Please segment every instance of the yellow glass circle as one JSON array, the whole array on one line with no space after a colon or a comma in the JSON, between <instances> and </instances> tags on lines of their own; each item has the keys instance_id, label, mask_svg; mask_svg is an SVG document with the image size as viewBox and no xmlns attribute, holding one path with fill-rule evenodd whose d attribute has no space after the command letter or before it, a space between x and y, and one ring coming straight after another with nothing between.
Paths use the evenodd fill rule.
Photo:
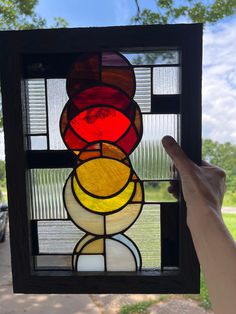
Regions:
<instances>
[{"instance_id":1,"label":"yellow glass circle","mask_svg":"<svg viewBox=\"0 0 236 314\"><path fill-rule=\"evenodd\" d=\"M122 207L127 203L129 202L133 193L135 185L135 183L131 181L123 191L117 195L116 196L104 199L99 199L91 196L86 193L80 188L76 179L74 175L73 180L73 190L81 204L92 211L97 212L103 213L107 213L115 211Z\"/></svg>"},{"instance_id":2,"label":"yellow glass circle","mask_svg":"<svg viewBox=\"0 0 236 314\"><path fill-rule=\"evenodd\" d=\"M66 207L67 210L70 216L70 217L79 228L93 234L99 235L103 235L104 233L104 221L103 216L93 212L89 211L79 204L74 195L72 191L72 179L70 175L68 179L66 182L64 189L64 199Z\"/></svg>"},{"instance_id":3,"label":"yellow glass circle","mask_svg":"<svg viewBox=\"0 0 236 314\"><path fill-rule=\"evenodd\" d=\"M120 191L127 183L130 176L131 168L118 160L111 159L102 157L104 158L97 158L89 160L85 162L77 167L76 172L81 185L87 191L95 196L108 197Z\"/></svg>"}]
</instances>

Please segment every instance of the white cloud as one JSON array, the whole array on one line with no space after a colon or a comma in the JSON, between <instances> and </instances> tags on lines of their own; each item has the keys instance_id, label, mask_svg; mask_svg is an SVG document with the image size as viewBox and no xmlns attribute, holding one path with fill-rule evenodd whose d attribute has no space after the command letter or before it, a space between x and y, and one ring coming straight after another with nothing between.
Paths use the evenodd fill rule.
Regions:
<instances>
[{"instance_id":1,"label":"white cloud","mask_svg":"<svg viewBox=\"0 0 236 314\"><path fill-rule=\"evenodd\" d=\"M236 35L235 31L236 27L236 18L219 23L217 25L206 28L204 35L203 74L203 82L202 86L203 98L203 137L208 138L222 142L230 141L236 144Z\"/></svg>"}]
</instances>

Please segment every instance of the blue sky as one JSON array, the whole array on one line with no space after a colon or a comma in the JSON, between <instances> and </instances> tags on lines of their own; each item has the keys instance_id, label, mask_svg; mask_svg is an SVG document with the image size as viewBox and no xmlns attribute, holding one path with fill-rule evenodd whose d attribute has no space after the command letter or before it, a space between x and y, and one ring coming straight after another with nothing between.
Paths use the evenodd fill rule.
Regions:
<instances>
[{"instance_id":1,"label":"blue sky","mask_svg":"<svg viewBox=\"0 0 236 314\"><path fill-rule=\"evenodd\" d=\"M130 24L130 20L132 16L136 14L136 6L134 0L65 0L39 0L36 11L42 16L46 18L50 25L52 22L52 18L56 16L64 17L69 23L70 27L99 26L124 25ZM148 5L149 8L155 8L155 4L153 0L141 0L140 3L141 7Z\"/></svg>"},{"instance_id":2,"label":"blue sky","mask_svg":"<svg viewBox=\"0 0 236 314\"><path fill-rule=\"evenodd\" d=\"M221 142L230 141L236 144L236 46L236 16L221 21L210 27L206 26L204 32L203 79L202 89L203 111L203 136ZM103 26L116 25L128 25L136 12L135 0L50 0L39 0L38 6L36 11L51 24L53 17L58 16L64 17L69 23L69 27ZM140 8L147 7L155 10L155 0L139 0Z\"/></svg>"}]
</instances>

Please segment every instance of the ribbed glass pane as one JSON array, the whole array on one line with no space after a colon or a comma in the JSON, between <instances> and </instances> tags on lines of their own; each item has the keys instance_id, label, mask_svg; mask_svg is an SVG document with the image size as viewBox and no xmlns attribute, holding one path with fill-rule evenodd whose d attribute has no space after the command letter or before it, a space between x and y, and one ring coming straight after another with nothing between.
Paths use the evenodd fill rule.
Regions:
<instances>
[{"instance_id":1,"label":"ribbed glass pane","mask_svg":"<svg viewBox=\"0 0 236 314\"><path fill-rule=\"evenodd\" d=\"M161 254L160 231L160 209L159 205L144 205L143 209L141 214L135 223L130 229L126 231L126 234L135 242L139 249L142 256L143 269L148 268L155 268L160 267L161 263Z\"/></svg>"},{"instance_id":2,"label":"ribbed glass pane","mask_svg":"<svg viewBox=\"0 0 236 314\"><path fill-rule=\"evenodd\" d=\"M136 81L136 92L134 98L134 99L138 104L142 112L150 112L151 110L151 69L149 68L134 68L135 75Z\"/></svg>"},{"instance_id":3,"label":"ribbed glass pane","mask_svg":"<svg viewBox=\"0 0 236 314\"><path fill-rule=\"evenodd\" d=\"M180 92L180 68L178 67L174 67L170 66L172 67L154 67L153 70L153 94L159 95L170 94L179 94Z\"/></svg>"},{"instance_id":4,"label":"ribbed glass pane","mask_svg":"<svg viewBox=\"0 0 236 314\"><path fill-rule=\"evenodd\" d=\"M156 179L170 179L175 178L175 174L171 161L169 157L166 153L161 143L161 139L166 135L171 135L178 141L178 116L173 114L167 115L164 114L158 115L157 114L153 115L143 114L143 136L141 142L131 155L130 157L133 167L141 179L155 180Z\"/></svg>"},{"instance_id":5,"label":"ribbed glass pane","mask_svg":"<svg viewBox=\"0 0 236 314\"><path fill-rule=\"evenodd\" d=\"M27 100L28 122L28 133L32 134L45 133L47 132L46 113L46 107L45 86L44 79L30 79L26 81L26 92Z\"/></svg>"},{"instance_id":6,"label":"ribbed glass pane","mask_svg":"<svg viewBox=\"0 0 236 314\"><path fill-rule=\"evenodd\" d=\"M63 169L30 169L30 180L32 192L31 205L31 215L32 219L60 219L67 218L67 214L64 208L62 194L64 184L72 169Z\"/></svg>"},{"instance_id":7,"label":"ribbed glass pane","mask_svg":"<svg viewBox=\"0 0 236 314\"><path fill-rule=\"evenodd\" d=\"M48 79L47 82L47 86L48 108L49 130L49 137L50 149L65 149L65 146L62 140L59 129L59 124L60 116L65 105L68 100L68 96L66 92L66 80L64 79Z\"/></svg>"},{"instance_id":8,"label":"ribbed glass pane","mask_svg":"<svg viewBox=\"0 0 236 314\"><path fill-rule=\"evenodd\" d=\"M44 253L58 254L62 253L66 254L67 253L72 254L74 248L76 244L81 238L85 233L80 230L70 221L63 221L57 220L59 221L38 221L38 230L39 252Z\"/></svg>"},{"instance_id":9,"label":"ribbed glass pane","mask_svg":"<svg viewBox=\"0 0 236 314\"><path fill-rule=\"evenodd\" d=\"M179 52L174 50L167 50L165 51L157 51L138 53L126 53L124 54L127 59L134 65L146 65L171 64L175 64L179 63Z\"/></svg>"}]
</instances>

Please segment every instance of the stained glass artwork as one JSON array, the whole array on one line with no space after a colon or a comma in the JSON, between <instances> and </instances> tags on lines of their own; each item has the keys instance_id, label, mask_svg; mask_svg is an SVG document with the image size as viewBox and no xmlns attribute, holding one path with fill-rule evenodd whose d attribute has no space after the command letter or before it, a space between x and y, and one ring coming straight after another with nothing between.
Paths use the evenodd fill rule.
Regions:
<instances>
[{"instance_id":1,"label":"stained glass artwork","mask_svg":"<svg viewBox=\"0 0 236 314\"><path fill-rule=\"evenodd\" d=\"M143 131L141 110L134 100L135 86L135 78L133 68L125 57L119 53L113 52L83 54L79 57L69 71L66 84L69 100L65 105L60 118L60 130L62 138L67 148L77 156L77 163L66 181L63 191L64 205L70 218L78 228L85 232L85 236L76 244L72 256L73 270L78 271L135 271L141 269L141 255L138 248L133 241L123 234L136 220L142 211L144 196L143 184L134 170L130 161L129 157L141 140Z\"/></svg>"},{"instance_id":2,"label":"stained glass artwork","mask_svg":"<svg viewBox=\"0 0 236 314\"><path fill-rule=\"evenodd\" d=\"M108 84L120 89L127 93L131 98L134 96L135 88L135 82L134 73L132 68L129 62L125 57L120 54L116 52L104 52L102 53L97 53L85 54L79 58L72 66L69 73L67 80L67 92L70 99L73 99L77 97L77 95L82 89L95 84Z\"/></svg>"}]
</instances>

